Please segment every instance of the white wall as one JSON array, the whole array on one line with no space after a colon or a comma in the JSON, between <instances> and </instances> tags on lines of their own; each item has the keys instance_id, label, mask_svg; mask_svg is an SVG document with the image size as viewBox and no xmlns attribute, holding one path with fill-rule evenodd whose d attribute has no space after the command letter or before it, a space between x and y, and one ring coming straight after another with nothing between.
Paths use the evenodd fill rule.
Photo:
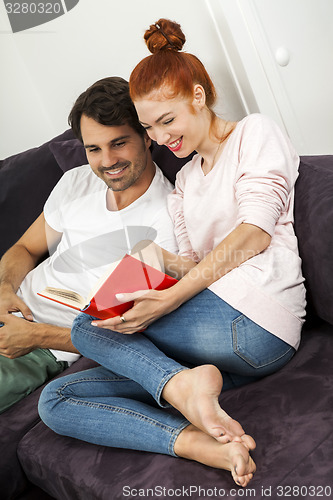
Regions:
<instances>
[{"instance_id":1,"label":"white wall","mask_svg":"<svg viewBox=\"0 0 333 500\"><path fill-rule=\"evenodd\" d=\"M173 19L180 23L187 37L186 50L195 54L203 61L216 84L220 97L218 111L228 119L240 119L246 114L229 71L227 62L205 0L80 0L79 4L68 13L48 23L32 29L13 34L2 1L0 5L0 66L1 70L0 89L0 158L37 146L68 128L67 117L73 103L79 94L97 80L106 76L118 75L128 79L131 70L139 60L148 54L142 37L146 28L161 17Z\"/></svg>"},{"instance_id":2,"label":"white wall","mask_svg":"<svg viewBox=\"0 0 333 500\"><path fill-rule=\"evenodd\" d=\"M272 117L289 135L299 154L333 154L333 101L332 97L333 79L332 53L333 47L333 0L206 0L211 8L234 74L234 83L238 86L244 107L248 113L258 110L263 113Z\"/></svg>"}]
</instances>

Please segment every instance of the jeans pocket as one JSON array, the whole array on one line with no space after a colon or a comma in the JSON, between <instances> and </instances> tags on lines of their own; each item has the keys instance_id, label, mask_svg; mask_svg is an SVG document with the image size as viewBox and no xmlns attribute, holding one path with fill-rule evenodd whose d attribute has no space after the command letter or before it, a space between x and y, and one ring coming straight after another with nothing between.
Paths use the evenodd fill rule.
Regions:
<instances>
[{"instance_id":1,"label":"jeans pocket","mask_svg":"<svg viewBox=\"0 0 333 500\"><path fill-rule=\"evenodd\" d=\"M289 361L296 351L288 344L255 323L244 315L241 315L232 322L233 344L234 353L244 360L247 364L256 369L263 369L268 372L277 370ZM269 371L264 369L270 367Z\"/></svg>"}]
</instances>

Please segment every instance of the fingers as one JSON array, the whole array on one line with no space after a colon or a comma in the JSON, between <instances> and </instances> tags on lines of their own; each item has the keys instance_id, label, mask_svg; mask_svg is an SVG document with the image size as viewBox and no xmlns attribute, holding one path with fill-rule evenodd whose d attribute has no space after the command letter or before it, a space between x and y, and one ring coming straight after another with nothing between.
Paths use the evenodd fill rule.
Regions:
<instances>
[{"instance_id":1,"label":"fingers","mask_svg":"<svg viewBox=\"0 0 333 500\"><path fill-rule=\"evenodd\" d=\"M119 316L115 317L104 320L93 320L91 323L92 326L95 326L101 328L107 328L112 330L113 329L122 324L122 321L121 321Z\"/></svg>"},{"instance_id":2,"label":"fingers","mask_svg":"<svg viewBox=\"0 0 333 500\"><path fill-rule=\"evenodd\" d=\"M140 326L135 323L129 319L128 314L129 311L125 313L126 317L124 315L104 320L94 320L90 323L93 326L114 331L123 334L131 334L142 331L146 328L140 325Z\"/></svg>"},{"instance_id":3,"label":"fingers","mask_svg":"<svg viewBox=\"0 0 333 500\"><path fill-rule=\"evenodd\" d=\"M116 298L119 302L124 303L137 300L138 299L145 295L149 292L151 292L151 290L141 290L131 293L119 293L115 295Z\"/></svg>"},{"instance_id":4,"label":"fingers","mask_svg":"<svg viewBox=\"0 0 333 500\"><path fill-rule=\"evenodd\" d=\"M31 311L25 303L24 301L18 298L20 305L20 307L19 308L25 319L29 321L33 321L34 319Z\"/></svg>"},{"instance_id":5,"label":"fingers","mask_svg":"<svg viewBox=\"0 0 333 500\"><path fill-rule=\"evenodd\" d=\"M15 294L11 294L13 295L3 300L0 306L0 314L9 314L15 312L21 312L24 318L29 321L33 321L34 319L31 311L24 301Z\"/></svg>"}]
</instances>

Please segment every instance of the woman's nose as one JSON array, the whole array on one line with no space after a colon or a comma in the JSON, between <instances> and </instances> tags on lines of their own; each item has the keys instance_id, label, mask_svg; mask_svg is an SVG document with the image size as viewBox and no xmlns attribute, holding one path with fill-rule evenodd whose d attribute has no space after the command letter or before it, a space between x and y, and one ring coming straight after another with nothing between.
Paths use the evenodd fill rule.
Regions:
<instances>
[{"instance_id":1,"label":"woman's nose","mask_svg":"<svg viewBox=\"0 0 333 500\"><path fill-rule=\"evenodd\" d=\"M160 145L164 145L168 143L170 140L170 134L165 131L161 130L157 130L156 132L155 130L155 139L152 140L154 140Z\"/></svg>"}]
</instances>

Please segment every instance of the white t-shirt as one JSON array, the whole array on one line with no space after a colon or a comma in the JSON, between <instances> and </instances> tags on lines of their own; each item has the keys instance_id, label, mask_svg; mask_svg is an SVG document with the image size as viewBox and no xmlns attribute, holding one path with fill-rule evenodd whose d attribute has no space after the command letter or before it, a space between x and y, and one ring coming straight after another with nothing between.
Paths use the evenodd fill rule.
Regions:
<instances>
[{"instance_id":1,"label":"white t-shirt","mask_svg":"<svg viewBox=\"0 0 333 500\"><path fill-rule=\"evenodd\" d=\"M52 191L44 207L45 219L49 226L63 235L53 254L27 275L21 285L18 293L32 311L35 321L52 324L63 327L70 327L78 311L36 295L47 286L73 290L85 297L110 264L119 259L141 240L149 239L173 253L178 253L172 222L167 209L167 196L173 188L157 166L155 175L147 191L128 207L118 211L108 211L106 203L107 185L92 172L90 165L85 165L66 172ZM73 362L79 356L73 353L51 350L58 360Z\"/></svg>"}]
</instances>

